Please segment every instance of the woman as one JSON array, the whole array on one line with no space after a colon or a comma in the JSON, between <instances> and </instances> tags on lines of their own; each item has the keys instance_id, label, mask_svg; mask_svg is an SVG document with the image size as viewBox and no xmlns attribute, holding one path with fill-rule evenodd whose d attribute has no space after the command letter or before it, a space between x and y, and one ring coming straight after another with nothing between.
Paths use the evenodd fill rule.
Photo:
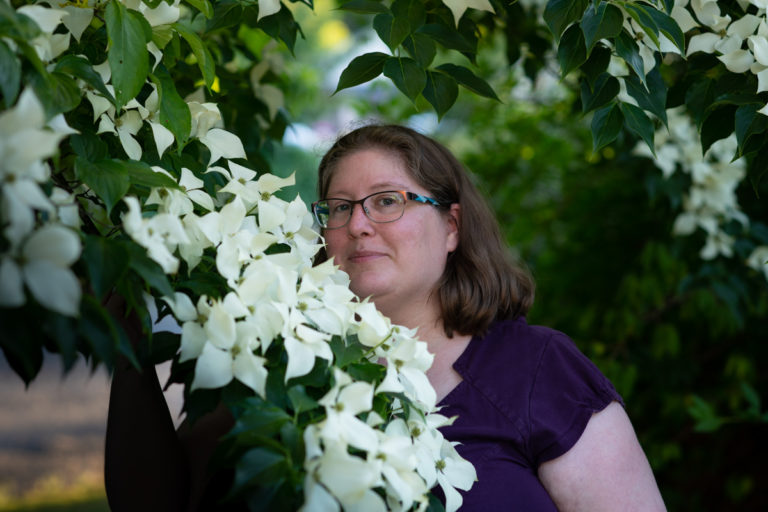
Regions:
<instances>
[{"instance_id":1,"label":"woman","mask_svg":"<svg viewBox=\"0 0 768 512\"><path fill-rule=\"evenodd\" d=\"M528 326L523 318L534 299L532 278L509 261L494 218L459 162L439 143L403 126L363 126L340 138L322 159L319 169L319 200L312 208L324 232L327 254L351 276L351 289L361 297L371 297L377 308L394 322L414 329L436 357L428 376L437 393L443 415L460 417L443 432L448 439L459 442L458 451L475 465L479 480L465 496L463 510L664 510L664 505L649 465L613 386L564 334L545 328Z\"/></svg>"}]
</instances>

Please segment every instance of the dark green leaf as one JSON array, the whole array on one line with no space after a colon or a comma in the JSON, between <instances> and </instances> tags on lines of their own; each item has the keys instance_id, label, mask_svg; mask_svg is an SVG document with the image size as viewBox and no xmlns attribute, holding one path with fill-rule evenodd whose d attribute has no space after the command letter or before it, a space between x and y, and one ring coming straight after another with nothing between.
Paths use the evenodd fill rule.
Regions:
<instances>
[{"instance_id":1,"label":"dark green leaf","mask_svg":"<svg viewBox=\"0 0 768 512\"><path fill-rule=\"evenodd\" d=\"M94 192L104 203L109 214L116 203L123 198L130 188L130 181L129 177L118 169L108 168L98 163L92 163L78 156L75 161L75 166L74 166L76 177L90 187Z\"/></svg>"},{"instance_id":2,"label":"dark green leaf","mask_svg":"<svg viewBox=\"0 0 768 512\"><path fill-rule=\"evenodd\" d=\"M595 111L591 125L591 129L593 142L593 151L596 152L616 139L621 129L624 120L619 106L615 102Z\"/></svg>"},{"instance_id":3,"label":"dark green leaf","mask_svg":"<svg viewBox=\"0 0 768 512\"><path fill-rule=\"evenodd\" d=\"M403 18L397 18L389 13L382 13L374 16L373 26L382 41L393 51L403 42L410 32L410 25L407 19Z\"/></svg>"},{"instance_id":4,"label":"dark green leaf","mask_svg":"<svg viewBox=\"0 0 768 512\"><path fill-rule=\"evenodd\" d=\"M82 299L81 314L77 332L86 340L97 359L104 362L108 368L112 368L114 364L116 348L119 340L117 328L111 316L95 297L85 294Z\"/></svg>"},{"instance_id":5,"label":"dark green leaf","mask_svg":"<svg viewBox=\"0 0 768 512\"><path fill-rule=\"evenodd\" d=\"M124 243L100 236L87 235L84 242L83 256L88 272L90 284L97 298L104 299L108 292L112 290L117 282L126 273L128 266L128 254Z\"/></svg>"},{"instance_id":6,"label":"dark green leaf","mask_svg":"<svg viewBox=\"0 0 768 512\"><path fill-rule=\"evenodd\" d=\"M362 346L357 342L345 342L345 340L338 336L334 336L331 340L330 345L334 355L335 365L342 369L351 363L361 360L363 353Z\"/></svg>"},{"instance_id":7,"label":"dark green leaf","mask_svg":"<svg viewBox=\"0 0 768 512\"><path fill-rule=\"evenodd\" d=\"M689 413L697 422L694 430L701 432L712 432L717 430L722 424L722 420L718 418L712 405L701 398L699 396L693 395L691 404L688 408Z\"/></svg>"},{"instance_id":8,"label":"dark green leaf","mask_svg":"<svg viewBox=\"0 0 768 512\"><path fill-rule=\"evenodd\" d=\"M489 84L481 78L475 75L472 71L465 67L447 63L436 67L435 69L447 74L455 79L457 83L476 94L499 101L500 100Z\"/></svg>"},{"instance_id":9,"label":"dark green leaf","mask_svg":"<svg viewBox=\"0 0 768 512\"><path fill-rule=\"evenodd\" d=\"M594 48L586 62L580 68L584 76L590 84L590 87L594 87L595 79L607 70L611 55L611 50L602 45L599 45Z\"/></svg>"},{"instance_id":10,"label":"dark green leaf","mask_svg":"<svg viewBox=\"0 0 768 512\"><path fill-rule=\"evenodd\" d=\"M140 275L145 282L164 296L173 297L174 291L170 284L166 275L161 267L153 260L149 258L144 248L132 242L128 247L129 259L130 268Z\"/></svg>"},{"instance_id":11,"label":"dark green leaf","mask_svg":"<svg viewBox=\"0 0 768 512\"><path fill-rule=\"evenodd\" d=\"M558 42L561 36L567 27L573 23L580 21L586 9L589 4L589 0L550 0L547 4L544 11L544 20Z\"/></svg>"},{"instance_id":12,"label":"dark green leaf","mask_svg":"<svg viewBox=\"0 0 768 512\"><path fill-rule=\"evenodd\" d=\"M128 9L120 2L114 1L108 3L106 9L106 24L109 43L108 58L117 104L121 106L137 95L145 83L149 70L149 55L145 44L151 40L151 28L145 18L137 12Z\"/></svg>"},{"instance_id":13,"label":"dark green leaf","mask_svg":"<svg viewBox=\"0 0 768 512\"><path fill-rule=\"evenodd\" d=\"M381 2L373 0L353 0L342 4L338 9L363 14L375 14L385 12L387 11L387 7L382 4Z\"/></svg>"},{"instance_id":14,"label":"dark green leaf","mask_svg":"<svg viewBox=\"0 0 768 512\"><path fill-rule=\"evenodd\" d=\"M659 33L659 28L654 18L649 11L656 9L641 2L624 2L623 5L625 7L626 11L644 31L657 47L659 46L659 41L658 37Z\"/></svg>"},{"instance_id":15,"label":"dark green leaf","mask_svg":"<svg viewBox=\"0 0 768 512\"><path fill-rule=\"evenodd\" d=\"M659 71L658 65L646 75L647 85L647 89L635 75L625 77L625 83L628 94L635 99L640 107L654 114L666 125L667 123L666 105L667 97L667 87Z\"/></svg>"},{"instance_id":16,"label":"dark green leaf","mask_svg":"<svg viewBox=\"0 0 768 512\"><path fill-rule=\"evenodd\" d=\"M354 58L341 74L337 87L334 94L340 90L364 83L375 78L381 74L383 70L384 64L390 56L384 53L378 52L372 52Z\"/></svg>"},{"instance_id":17,"label":"dark green leaf","mask_svg":"<svg viewBox=\"0 0 768 512\"><path fill-rule=\"evenodd\" d=\"M24 14L16 11L12 5L20 6L24 4L12 4L9 2L2 2L0 5L0 33L17 41L29 41L40 35L41 31L37 24L31 18Z\"/></svg>"},{"instance_id":18,"label":"dark green leaf","mask_svg":"<svg viewBox=\"0 0 768 512\"><path fill-rule=\"evenodd\" d=\"M581 29L578 25L572 25L563 35L558 47L558 59L561 69L562 77L581 66L586 61L587 55L583 33Z\"/></svg>"},{"instance_id":19,"label":"dark green leaf","mask_svg":"<svg viewBox=\"0 0 768 512\"><path fill-rule=\"evenodd\" d=\"M68 112L74 109L81 102L81 91L74 79L67 75L57 72L52 72L45 75L32 74L29 81L33 88L45 111L47 119L61 113Z\"/></svg>"},{"instance_id":20,"label":"dark green leaf","mask_svg":"<svg viewBox=\"0 0 768 512\"><path fill-rule=\"evenodd\" d=\"M606 72L599 76L595 82L594 87L590 88L589 84L586 80L582 81L581 88L581 93L582 109L584 113L589 112L603 106L616 97L620 90L620 85L618 79Z\"/></svg>"},{"instance_id":21,"label":"dark green leaf","mask_svg":"<svg viewBox=\"0 0 768 512\"><path fill-rule=\"evenodd\" d=\"M586 46L587 54L590 54L595 43L601 39L614 39L622 30L624 17L620 9L614 5L606 2L601 2L596 6L592 5L586 9L580 24L582 29Z\"/></svg>"},{"instance_id":22,"label":"dark green leaf","mask_svg":"<svg viewBox=\"0 0 768 512\"><path fill-rule=\"evenodd\" d=\"M734 132L735 124L735 112L737 108L735 105L725 105L713 109L707 114L702 123L700 130L700 134L702 146L702 152L706 153L713 143L719 140L726 138Z\"/></svg>"},{"instance_id":23,"label":"dark green leaf","mask_svg":"<svg viewBox=\"0 0 768 512\"><path fill-rule=\"evenodd\" d=\"M655 156L654 137L655 130L653 123L649 117L645 114L641 108L631 104L622 102L620 105L621 111L624 116L625 122L629 130L641 137Z\"/></svg>"},{"instance_id":24,"label":"dark green leaf","mask_svg":"<svg viewBox=\"0 0 768 512\"><path fill-rule=\"evenodd\" d=\"M128 177L130 184L135 185L149 187L165 187L178 189L178 185L175 180L164 174L159 172L155 172L149 165L141 161L111 159L95 163L106 172L120 174Z\"/></svg>"},{"instance_id":25,"label":"dark green leaf","mask_svg":"<svg viewBox=\"0 0 768 512\"><path fill-rule=\"evenodd\" d=\"M436 44L430 37L422 33L413 33L404 40L403 45L410 54L422 68L426 68L431 64L435 57L436 53Z\"/></svg>"},{"instance_id":26,"label":"dark green leaf","mask_svg":"<svg viewBox=\"0 0 768 512\"><path fill-rule=\"evenodd\" d=\"M407 58L403 58L391 57L384 63L383 74L392 80L399 90L405 94L408 98L414 101L424 88L426 84L426 72L413 59Z\"/></svg>"},{"instance_id":27,"label":"dark green leaf","mask_svg":"<svg viewBox=\"0 0 768 512\"><path fill-rule=\"evenodd\" d=\"M443 73L427 70L427 82L422 94L435 109L439 119L453 106L458 96L458 86L455 79Z\"/></svg>"},{"instance_id":28,"label":"dark green leaf","mask_svg":"<svg viewBox=\"0 0 768 512\"><path fill-rule=\"evenodd\" d=\"M615 40L615 49L618 55L623 59L642 81L646 85L646 79L643 60L639 53L639 50L635 41L626 31L622 31L620 35Z\"/></svg>"},{"instance_id":29,"label":"dark green leaf","mask_svg":"<svg viewBox=\"0 0 768 512\"><path fill-rule=\"evenodd\" d=\"M5 106L8 107L14 103L18 94L20 88L21 74L21 64L19 60L3 41L0 38L0 92L2 93Z\"/></svg>"},{"instance_id":30,"label":"dark green leaf","mask_svg":"<svg viewBox=\"0 0 768 512\"><path fill-rule=\"evenodd\" d=\"M175 83L171 76L163 65L158 65L155 69L154 75L150 75L157 87L159 102L159 120L161 124L167 128L173 133L179 147L182 148L185 144L190 133L191 127L191 115L189 107L177 91Z\"/></svg>"},{"instance_id":31,"label":"dark green leaf","mask_svg":"<svg viewBox=\"0 0 768 512\"><path fill-rule=\"evenodd\" d=\"M347 368L347 372L355 379L373 383L374 382L380 382L384 377L386 371L383 365L365 361L363 362L350 364Z\"/></svg>"},{"instance_id":32,"label":"dark green leaf","mask_svg":"<svg viewBox=\"0 0 768 512\"><path fill-rule=\"evenodd\" d=\"M278 453L262 447L252 449L247 452L239 459L235 472L235 489L239 489L254 484L258 484L261 486L274 482L279 479L279 474L287 470L287 462L284 454Z\"/></svg>"},{"instance_id":33,"label":"dark green leaf","mask_svg":"<svg viewBox=\"0 0 768 512\"><path fill-rule=\"evenodd\" d=\"M446 26L441 24L431 23L419 27L416 32L422 34L426 35L447 49L451 49L466 53L475 53L476 47L452 26Z\"/></svg>"},{"instance_id":34,"label":"dark green leaf","mask_svg":"<svg viewBox=\"0 0 768 512\"><path fill-rule=\"evenodd\" d=\"M115 99L105 85L101 77L93 68L90 62L84 57L68 54L60 58L54 70L81 79L107 99L114 105L116 104Z\"/></svg>"},{"instance_id":35,"label":"dark green leaf","mask_svg":"<svg viewBox=\"0 0 768 512\"><path fill-rule=\"evenodd\" d=\"M681 29L674 19L666 13L657 9L650 7L646 7L645 10L655 22L659 29L680 51L681 55L685 55L685 37ZM644 4L639 4L637 5L641 6Z\"/></svg>"},{"instance_id":36,"label":"dark green leaf","mask_svg":"<svg viewBox=\"0 0 768 512\"><path fill-rule=\"evenodd\" d=\"M89 132L84 132L77 134L72 134L69 139L72 148L76 155L90 162L94 162L108 158L109 149L107 144L97 135Z\"/></svg>"},{"instance_id":37,"label":"dark green leaf","mask_svg":"<svg viewBox=\"0 0 768 512\"><path fill-rule=\"evenodd\" d=\"M758 112L762 108L763 104L749 104L738 107L735 113L734 124L734 129L737 138L739 155L743 155L748 141L752 136L764 133L768 127L768 117Z\"/></svg>"},{"instance_id":38,"label":"dark green leaf","mask_svg":"<svg viewBox=\"0 0 768 512\"><path fill-rule=\"evenodd\" d=\"M289 50L293 53L297 36L299 32L300 28L294 19L291 10L286 8L281 8L277 13L263 18L259 21L257 26L269 35L274 39L279 40L285 43Z\"/></svg>"},{"instance_id":39,"label":"dark green leaf","mask_svg":"<svg viewBox=\"0 0 768 512\"><path fill-rule=\"evenodd\" d=\"M412 33L426 22L426 13L424 4L422 0L395 0L391 7L391 11L396 19L402 19L407 23L408 29L408 34Z\"/></svg>"},{"instance_id":40,"label":"dark green leaf","mask_svg":"<svg viewBox=\"0 0 768 512\"><path fill-rule=\"evenodd\" d=\"M194 7L201 13L209 20L213 18L214 12L213 6L209 0L185 0L185 2Z\"/></svg>"},{"instance_id":41,"label":"dark green leaf","mask_svg":"<svg viewBox=\"0 0 768 512\"><path fill-rule=\"evenodd\" d=\"M239 24L242 20L243 10L243 6L237 2L225 2L216 2L214 9L214 14L212 18L207 21L206 28L206 32L210 32L216 30L226 29Z\"/></svg>"},{"instance_id":42,"label":"dark green leaf","mask_svg":"<svg viewBox=\"0 0 768 512\"><path fill-rule=\"evenodd\" d=\"M294 410L297 414L302 412L311 410L319 406L316 400L307 395L304 386L296 385L288 389L287 394Z\"/></svg>"},{"instance_id":43,"label":"dark green leaf","mask_svg":"<svg viewBox=\"0 0 768 512\"><path fill-rule=\"evenodd\" d=\"M243 411L237 419L235 425L229 435L254 434L268 437L277 433L284 423L291 421L291 417L282 409L265 401L259 397L254 396L243 400L241 404Z\"/></svg>"},{"instance_id":44,"label":"dark green leaf","mask_svg":"<svg viewBox=\"0 0 768 512\"><path fill-rule=\"evenodd\" d=\"M36 341L33 336L30 340L30 334L35 332L24 322L32 320L24 317L25 308L0 308L0 324L2 328L0 332L0 347L7 362L16 374L28 385L37 375L42 367L43 359L42 344Z\"/></svg>"},{"instance_id":45,"label":"dark green leaf","mask_svg":"<svg viewBox=\"0 0 768 512\"><path fill-rule=\"evenodd\" d=\"M189 45L194 54L206 85L209 91L215 80L215 62L209 50L197 33L191 30L180 23L175 23L173 27Z\"/></svg>"}]
</instances>

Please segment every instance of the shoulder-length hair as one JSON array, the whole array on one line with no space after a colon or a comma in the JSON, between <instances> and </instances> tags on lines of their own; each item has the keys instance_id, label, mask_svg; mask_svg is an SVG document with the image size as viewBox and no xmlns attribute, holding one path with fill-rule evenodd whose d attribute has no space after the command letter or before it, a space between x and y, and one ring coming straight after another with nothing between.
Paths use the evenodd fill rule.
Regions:
<instances>
[{"instance_id":1,"label":"shoulder-length hair","mask_svg":"<svg viewBox=\"0 0 768 512\"><path fill-rule=\"evenodd\" d=\"M443 325L447 335L452 338L454 331L460 334L483 335L494 320L512 319L526 314L533 302L535 285L531 274L513 261L503 240L495 217L463 166L446 147L438 142L407 127L395 125L374 125L360 127L340 137L321 159L318 172L318 191L321 198L326 196L337 163L349 154L366 149L378 149L391 152L402 159L411 177L442 205L459 204L459 242L455 251L449 255L444 272L435 290L439 297ZM325 259L324 251L319 257Z\"/></svg>"}]
</instances>

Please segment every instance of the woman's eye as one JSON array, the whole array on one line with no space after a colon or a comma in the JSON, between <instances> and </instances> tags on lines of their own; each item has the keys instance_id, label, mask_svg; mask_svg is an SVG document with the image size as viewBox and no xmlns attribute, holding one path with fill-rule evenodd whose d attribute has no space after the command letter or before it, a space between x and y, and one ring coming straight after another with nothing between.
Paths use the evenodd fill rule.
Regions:
<instances>
[{"instance_id":1,"label":"woman's eye","mask_svg":"<svg viewBox=\"0 0 768 512\"><path fill-rule=\"evenodd\" d=\"M351 206L347 203L339 203L333 207L333 212L336 213L343 213L348 211L350 207Z\"/></svg>"},{"instance_id":2,"label":"woman's eye","mask_svg":"<svg viewBox=\"0 0 768 512\"><path fill-rule=\"evenodd\" d=\"M377 201L377 205L383 207L389 207L398 204L397 198L393 196L389 195L391 196L383 196L379 197Z\"/></svg>"}]
</instances>

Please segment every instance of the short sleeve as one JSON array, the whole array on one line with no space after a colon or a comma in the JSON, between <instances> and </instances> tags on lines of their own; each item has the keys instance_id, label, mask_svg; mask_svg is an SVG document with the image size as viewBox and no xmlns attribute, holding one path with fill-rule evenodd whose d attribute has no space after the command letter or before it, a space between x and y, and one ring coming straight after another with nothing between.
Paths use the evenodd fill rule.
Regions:
<instances>
[{"instance_id":1,"label":"short sleeve","mask_svg":"<svg viewBox=\"0 0 768 512\"><path fill-rule=\"evenodd\" d=\"M529 454L536 467L567 452L578 441L592 415L596 412L600 411L613 401L624 402L611 383L589 359L580 352L573 341L561 333L554 333L547 341L546 347L542 350L531 391L529 402L530 437Z\"/></svg>"}]
</instances>

